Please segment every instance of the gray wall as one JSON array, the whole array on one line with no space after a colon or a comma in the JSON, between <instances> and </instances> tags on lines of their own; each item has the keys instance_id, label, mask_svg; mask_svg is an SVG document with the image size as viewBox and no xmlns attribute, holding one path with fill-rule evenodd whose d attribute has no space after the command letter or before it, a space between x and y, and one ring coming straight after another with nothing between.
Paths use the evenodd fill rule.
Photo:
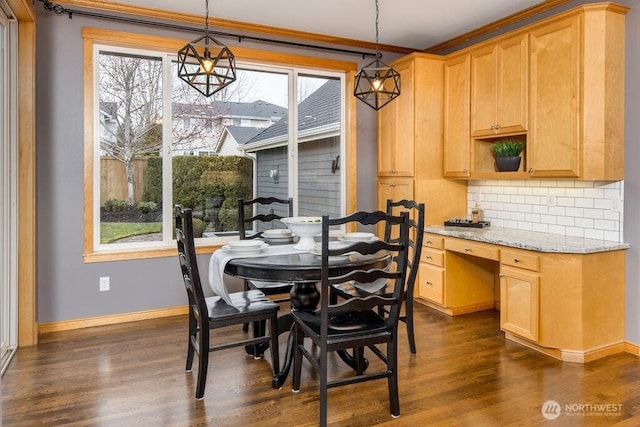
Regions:
<instances>
[{"instance_id":1,"label":"gray wall","mask_svg":"<svg viewBox=\"0 0 640 427\"><path fill-rule=\"evenodd\" d=\"M189 40L197 37L194 33L180 34L166 30L136 27L126 24L81 17L74 15L73 19L44 12L38 2L37 57L37 260L37 310L39 323L45 323L171 307L187 303L176 258L120 261L84 264L82 255L83 239L83 51L81 27L88 26L173 37ZM363 210L375 205L375 116L368 107L359 104L357 108L358 138L358 167L361 176L358 187L358 202ZM361 66L370 60L357 55L334 54L261 44L242 42L243 47L334 58L340 60L356 62ZM98 280L99 276L111 276L111 292L98 292ZM206 272L208 256L204 255L199 258L201 269ZM238 40L222 40L233 47Z\"/></svg>"},{"instance_id":2,"label":"gray wall","mask_svg":"<svg viewBox=\"0 0 640 427\"><path fill-rule=\"evenodd\" d=\"M37 250L38 316L41 323L147 310L184 304L185 298L174 258L84 264L82 258L83 218L83 165L82 42L80 31L82 25L168 35L173 34L146 28L138 30L124 25L78 17L71 19L41 13L38 18L37 141ZM640 158L640 119L640 50L636 48L640 35L640 3L632 0L618 0L620 4L632 7L626 18L626 132L625 217L624 240L632 245L626 255L626 340L640 344L640 222L635 221L640 209L640 170L632 161ZM375 208L375 111L358 102L357 116L358 164L358 208L369 210ZM111 275L112 291L105 293L98 292L98 276ZM358 61L360 66L369 61L355 56L334 55L338 59ZM575 1L553 11L555 12L588 2ZM272 49L270 45L253 45L243 42L243 46ZM201 256L201 268L206 267L207 257ZM314 50L307 55L325 55ZM179 36L185 39L195 38L188 34ZM394 58L386 54L384 60L389 62ZM292 48L280 50L295 52Z\"/></svg>"}]
</instances>

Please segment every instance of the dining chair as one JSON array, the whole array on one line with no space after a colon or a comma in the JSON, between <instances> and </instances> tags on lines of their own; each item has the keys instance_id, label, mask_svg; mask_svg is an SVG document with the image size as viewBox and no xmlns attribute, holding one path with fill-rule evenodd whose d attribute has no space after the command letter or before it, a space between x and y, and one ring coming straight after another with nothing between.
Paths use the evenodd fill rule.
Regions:
<instances>
[{"instance_id":1,"label":"dining chair","mask_svg":"<svg viewBox=\"0 0 640 427\"><path fill-rule=\"evenodd\" d=\"M386 213L391 214L399 210L407 210L410 214L409 226L410 230L409 253L407 266L408 272L405 288L405 313L398 319L406 324L409 347L412 354L416 354L414 323L414 291L421 254L424 232L424 226L425 204L405 199L398 201L388 199L386 203ZM338 296L345 299L355 296L368 296L371 292L348 283L344 283L332 287L332 296L334 303ZM398 231L388 222L384 228L384 240L390 242L397 242L399 238ZM387 286L373 292L377 294L389 294L393 292L393 284L388 284ZM384 307L381 307L381 312L385 311Z\"/></svg>"},{"instance_id":2,"label":"dining chair","mask_svg":"<svg viewBox=\"0 0 640 427\"><path fill-rule=\"evenodd\" d=\"M295 334L293 380L293 392L300 391L302 357L306 358L318 372L320 393L320 425L325 426L327 421L328 388L387 378L390 410L393 417L399 417L398 373L397 368L397 332L400 310L404 298L409 242L409 220L407 211L395 217L381 211L371 212L357 212L345 217L331 219L326 215L322 217L320 308L315 310L292 310L291 315L294 321ZM329 248L329 227L344 225L375 225L381 221L399 225L399 239L392 243L381 239L370 242L359 242ZM353 280L363 283L371 283L381 280L394 282L393 293L386 295L355 296L336 304L330 304L329 292L333 285ZM328 353L338 352L355 348L357 364L354 375L346 377L342 375L332 380L328 378ZM352 257L380 257L380 264L368 270L330 269L330 263L345 263L347 267ZM368 347L384 364L384 368L378 370L370 365L366 373L361 358L364 347ZM378 309L382 305L389 311L386 316L380 315ZM309 338L312 344L310 349L305 346L305 338Z\"/></svg>"},{"instance_id":3,"label":"dining chair","mask_svg":"<svg viewBox=\"0 0 640 427\"><path fill-rule=\"evenodd\" d=\"M265 228L261 229L262 227L273 228L277 228L278 220L288 216L293 217L293 198L281 199L273 197L259 197L251 200L238 199L238 221L239 239L252 239L261 238ZM268 296L278 295L283 297L272 299L276 302L284 302L290 299L289 294L293 284L290 282L276 282L249 280L244 281L245 290L259 290ZM246 216L246 211L251 210L251 216ZM252 229L251 233L247 232Z\"/></svg>"},{"instance_id":4,"label":"dining chair","mask_svg":"<svg viewBox=\"0 0 640 427\"><path fill-rule=\"evenodd\" d=\"M195 396L199 401L204 395L210 352L241 346L253 346L255 352L269 344L274 377L279 367L279 357L277 323L277 315L279 305L269 300L262 292L255 290L230 293L233 307L218 296L205 297L202 287L196 257L193 231L192 210L176 205L175 210L175 223L179 262L188 298L189 312L188 342L186 366L187 373L191 371L195 353L198 353L198 376ZM210 343L210 330L252 322L254 331L253 338L238 341L215 344ZM269 334L265 335L259 325L265 321L269 321ZM257 352L254 357L261 356Z\"/></svg>"}]
</instances>

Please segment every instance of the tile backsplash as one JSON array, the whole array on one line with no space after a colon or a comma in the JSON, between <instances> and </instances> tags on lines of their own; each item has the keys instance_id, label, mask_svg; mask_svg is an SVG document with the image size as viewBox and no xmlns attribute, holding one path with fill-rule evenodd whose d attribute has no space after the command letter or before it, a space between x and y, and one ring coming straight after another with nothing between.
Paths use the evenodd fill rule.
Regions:
<instances>
[{"instance_id":1,"label":"tile backsplash","mask_svg":"<svg viewBox=\"0 0 640 427\"><path fill-rule=\"evenodd\" d=\"M624 181L606 182L597 181L497 180L473 180L468 182L468 215L478 200L486 218L494 226L619 242L623 242Z\"/></svg>"}]
</instances>

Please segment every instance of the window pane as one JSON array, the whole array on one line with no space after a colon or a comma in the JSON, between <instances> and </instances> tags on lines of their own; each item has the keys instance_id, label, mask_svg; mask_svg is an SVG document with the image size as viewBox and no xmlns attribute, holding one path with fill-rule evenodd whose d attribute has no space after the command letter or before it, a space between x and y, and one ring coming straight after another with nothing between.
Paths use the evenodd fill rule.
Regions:
<instances>
[{"instance_id":1,"label":"window pane","mask_svg":"<svg viewBox=\"0 0 640 427\"><path fill-rule=\"evenodd\" d=\"M174 202L194 209L198 236L201 228L203 237L219 237L237 234L237 198L253 198L254 167L253 158L246 155L242 149L246 143L286 115L286 109L265 100L258 88L268 88L280 98L286 99L286 74L281 85L285 92L281 93L271 74L246 70L237 70L237 79L233 84L208 98L203 96L177 77L177 65L173 65L174 83L172 99L172 114L173 196ZM285 180L283 189L286 197L287 189Z\"/></svg>"},{"instance_id":2,"label":"window pane","mask_svg":"<svg viewBox=\"0 0 640 427\"><path fill-rule=\"evenodd\" d=\"M341 174L339 169L341 140L341 85L339 79L308 76L299 76L298 81L298 168L298 213L302 216L318 216L326 214L338 217L341 213Z\"/></svg>"},{"instance_id":3,"label":"window pane","mask_svg":"<svg viewBox=\"0 0 640 427\"><path fill-rule=\"evenodd\" d=\"M161 200L162 171L160 154L162 145L162 62L160 58L147 56L115 53L100 51L99 56L99 132L100 228L100 244L161 240L162 217ZM160 186L160 192L155 191Z\"/></svg>"}]
</instances>

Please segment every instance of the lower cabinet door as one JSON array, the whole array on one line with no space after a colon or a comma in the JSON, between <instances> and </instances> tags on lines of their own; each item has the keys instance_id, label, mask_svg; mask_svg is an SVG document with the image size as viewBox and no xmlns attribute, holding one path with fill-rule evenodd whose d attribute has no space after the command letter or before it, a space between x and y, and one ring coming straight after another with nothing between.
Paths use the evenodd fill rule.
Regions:
<instances>
[{"instance_id":1,"label":"lower cabinet door","mask_svg":"<svg viewBox=\"0 0 640 427\"><path fill-rule=\"evenodd\" d=\"M419 268L419 284L418 291L420 297L427 299L441 305L444 305L444 294L443 289L444 279L444 270L441 268L422 262L421 261Z\"/></svg>"},{"instance_id":2,"label":"lower cabinet door","mask_svg":"<svg viewBox=\"0 0 640 427\"><path fill-rule=\"evenodd\" d=\"M527 339L538 342L539 337L539 275L531 272L507 267L501 264L500 281L500 320L502 329Z\"/></svg>"}]
</instances>

